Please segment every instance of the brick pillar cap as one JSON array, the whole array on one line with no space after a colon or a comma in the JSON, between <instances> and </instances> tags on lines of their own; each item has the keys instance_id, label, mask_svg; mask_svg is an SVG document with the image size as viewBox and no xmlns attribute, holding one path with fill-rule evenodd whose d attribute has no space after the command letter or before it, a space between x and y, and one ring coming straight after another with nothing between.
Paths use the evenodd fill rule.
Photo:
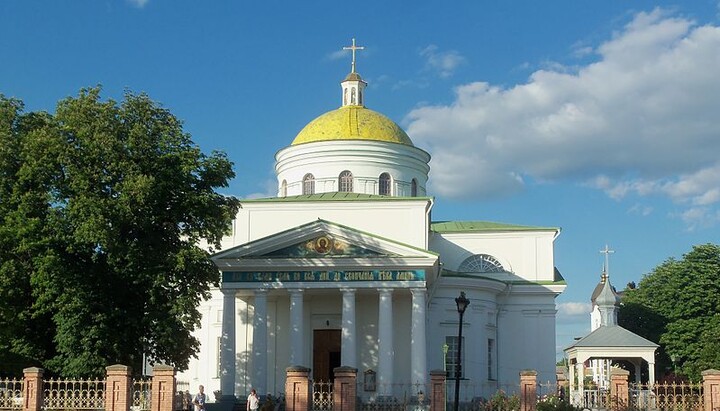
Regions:
<instances>
[{"instance_id":1,"label":"brick pillar cap","mask_svg":"<svg viewBox=\"0 0 720 411\"><path fill-rule=\"evenodd\" d=\"M430 373L431 376L440 376L438 375L446 376L447 374L448 373L444 370L431 370Z\"/></svg>"},{"instance_id":2,"label":"brick pillar cap","mask_svg":"<svg viewBox=\"0 0 720 411\"><path fill-rule=\"evenodd\" d=\"M44 372L44 368L34 367L23 368L23 373L36 373L43 374Z\"/></svg>"},{"instance_id":3,"label":"brick pillar cap","mask_svg":"<svg viewBox=\"0 0 720 411\"><path fill-rule=\"evenodd\" d=\"M158 364L153 367L153 374L157 373L158 372L165 373L170 372L174 372L174 367L167 365L162 364Z\"/></svg>"},{"instance_id":4,"label":"brick pillar cap","mask_svg":"<svg viewBox=\"0 0 720 411\"><path fill-rule=\"evenodd\" d=\"M611 377L614 376L629 376L630 372L627 370L622 369L613 367L611 370Z\"/></svg>"},{"instance_id":5,"label":"brick pillar cap","mask_svg":"<svg viewBox=\"0 0 720 411\"><path fill-rule=\"evenodd\" d=\"M333 369L333 372L336 373L357 373L358 369L353 367L347 366L341 366Z\"/></svg>"},{"instance_id":6,"label":"brick pillar cap","mask_svg":"<svg viewBox=\"0 0 720 411\"><path fill-rule=\"evenodd\" d=\"M711 376L720 375L720 370L713 369L709 369L701 372L701 375L704 376Z\"/></svg>"},{"instance_id":7,"label":"brick pillar cap","mask_svg":"<svg viewBox=\"0 0 720 411\"><path fill-rule=\"evenodd\" d=\"M286 372L305 372L309 373L311 369L303 366L295 365L296 366L291 366L286 368Z\"/></svg>"},{"instance_id":8,"label":"brick pillar cap","mask_svg":"<svg viewBox=\"0 0 720 411\"><path fill-rule=\"evenodd\" d=\"M119 364L116 364L105 367L107 372L114 371L124 371L129 372L131 371L131 367L125 365Z\"/></svg>"},{"instance_id":9,"label":"brick pillar cap","mask_svg":"<svg viewBox=\"0 0 720 411\"><path fill-rule=\"evenodd\" d=\"M524 370L520 371L520 376L537 376L537 371L528 369L529 370Z\"/></svg>"}]
</instances>

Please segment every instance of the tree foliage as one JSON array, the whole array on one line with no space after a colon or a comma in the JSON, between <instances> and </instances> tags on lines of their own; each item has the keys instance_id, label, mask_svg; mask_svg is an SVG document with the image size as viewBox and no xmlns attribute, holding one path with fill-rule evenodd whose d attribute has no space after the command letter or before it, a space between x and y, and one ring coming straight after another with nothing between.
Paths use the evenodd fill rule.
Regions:
<instances>
[{"instance_id":1,"label":"tree foliage","mask_svg":"<svg viewBox=\"0 0 720 411\"><path fill-rule=\"evenodd\" d=\"M694 380L698 380L702 370L710 368L720 368L720 295L720 246L711 244L697 245L680 260L670 259L664 262L643 278L635 289L626 289L619 315L620 325L636 333L661 344L664 360L669 362L673 358L681 371Z\"/></svg>"},{"instance_id":2,"label":"tree foliage","mask_svg":"<svg viewBox=\"0 0 720 411\"><path fill-rule=\"evenodd\" d=\"M190 333L200 323L199 302L209 296L209 285L219 282L218 271L210 260L208 251L197 246L203 241L210 251L218 245L237 210L237 200L215 192L234 176L231 163L223 153L203 154L171 113L142 94L126 93L122 102L101 101L99 88L90 88L59 102L55 114L40 112L24 113L21 101L0 96L0 301L0 363L22 366L37 365L66 376L100 374L108 364L123 363L139 369L143 356L184 369L200 344Z\"/></svg>"}]
</instances>

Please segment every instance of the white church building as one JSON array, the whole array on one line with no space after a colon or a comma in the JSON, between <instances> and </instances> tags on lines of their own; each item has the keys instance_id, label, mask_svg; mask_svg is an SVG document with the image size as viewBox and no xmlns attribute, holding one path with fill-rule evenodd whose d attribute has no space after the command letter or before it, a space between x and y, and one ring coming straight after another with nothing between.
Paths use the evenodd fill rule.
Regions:
<instances>
[{"instance_id":1,"label":"white church building","mask_svg":"<svg viewBox=\"0 0 720 411\"><path fill-rule=\"evenodd\" d=\"M331 380L335 366L356 367L360 382L373 382L358 389L358 397L368 396L392 384L427 384L430 370L447 370L449 381L456 377L459 318L455 300L462 291L471 302L463 316L461 380L464 387L474 387L462 396L491 396L497 389L518 386L520 370L536 369L538 381L556 380L555 299L567 287L554 264L554 242L561 230L551 227L534 227L478 221L432 221L433 197L426 192L431 154L415 146L404 130L386 116L365 107L365 82L355 70L355 44L351 72L341 83L341 106L310 121L285 148L275 155L278 193L274 198L242 200L230 234L223 240L223 250L212 257L223 277L211 299L201 304L202 324L195 334L202 344L197 359L192 359L188 370L178 374L178 380L243 399L253 387L260 393L283 393L287 366L309 367L313 380Z\"/></svg>"}]
</instances>

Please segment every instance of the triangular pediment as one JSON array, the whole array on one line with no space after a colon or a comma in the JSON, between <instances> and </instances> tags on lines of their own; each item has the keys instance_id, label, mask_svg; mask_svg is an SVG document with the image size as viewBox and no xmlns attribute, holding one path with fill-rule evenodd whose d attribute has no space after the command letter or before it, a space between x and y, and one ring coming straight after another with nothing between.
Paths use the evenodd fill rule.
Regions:
<instances>
[{"instance_id":1,"label":"triangular pediment","mask_svg":"<svg viewBox=\"0 0 720 411\"><path fill-rule=\"evenodd\" d=\"M323 220L318 220L241 245L217 253L212 258L221 268L231 261L244 260L337 260L341 259L364 260L381 259L390 260L421 259L436 262L438 254L346 226Z\"/></svg>"},{"instance_id":2,"label":"triangular pediment","mask_svg":"<svg viewBox=\"0 0 720 411\"><path fill-rule=\"evenodd\" d=\"M393 254L368 248L362 245L351 243L344 239L328 233L322 233L314 237L280 249L272 251L260 256L268 258L318 258L329 257L333 258L340 257L368 257L366 258L397 256L397 254Z\"/></svg>"}]
</instances>

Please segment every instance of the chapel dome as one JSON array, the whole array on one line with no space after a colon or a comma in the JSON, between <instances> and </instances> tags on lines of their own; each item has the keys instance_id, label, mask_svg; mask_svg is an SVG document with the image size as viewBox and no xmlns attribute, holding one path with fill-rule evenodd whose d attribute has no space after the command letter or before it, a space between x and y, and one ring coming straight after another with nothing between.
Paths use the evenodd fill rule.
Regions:
<instances>
[{"instance_id":1,"label":"chapel dome","mask_svg":"<svg viewBox=\"0 0 720 411\"><path fill-rule=\"evenodd\" d=\"M360 105L346 105L321 115L310 122L298 133L291 145L296 145L314 142L325 141L350 140L381 141L414 146L410 138L401 127L384 115Z\"/></svg>"}]
</instances>

